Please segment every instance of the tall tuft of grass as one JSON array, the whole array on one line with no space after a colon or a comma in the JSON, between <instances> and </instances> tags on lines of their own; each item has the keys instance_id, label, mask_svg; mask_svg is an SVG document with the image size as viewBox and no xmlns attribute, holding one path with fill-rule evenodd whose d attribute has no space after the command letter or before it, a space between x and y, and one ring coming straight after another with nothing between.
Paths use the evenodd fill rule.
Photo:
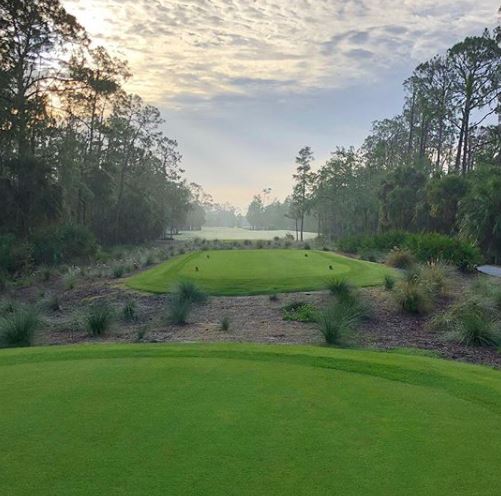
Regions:
<instances>
[{"instance_id":1,"label":"tall tuft of grass","mask_svg":"<svg viewBox=\"0 0 501 496\"><path fill-rule=\"evenodd\" d=\"M114 319L114 313L112 308L107 302L100 302L93 305L90 309L86 318L87 330L93 336L102 336L108 331L112 324Z\"/></svg>"},{"instance_id":2,"label":"tall tuft of grass","mask_svg":"<svg viewBox=\"0 0 501 496\"><path fill-rule=\"evenodd\" d=\"M220 325L220 329L225 332L226 332L230 329L231 323L230 319L229 317L225 315L221 320Z\"/></svg>"},{"instance_id":3,"label":"tall tuft of grass","mask_svg":"<svg viewBox=\"0 0 501 496\"><path fill-rule=\"evenodd\" d=\"M422 314L428 312L431 308L432 304L429 291L427 290L419 280L410 280L404 279L397 284L394 293L396 301L402 310L409 313Z\"/></svg>"},{"instance_id":4,"label":"tall tuft of grass","mask_svg":"<svg viewBox=\"0 0 501 496\"><path fill-rule=\"evenodd\" d=\"M492 303L483 298L477 299L471 295L466 295L465 300L460 302L453 306L447 311L437 316L432 320L431 325L432 329L443 333L445 339L456 342L460 344L472 346L496 346L501 345L501 333L499 327L499 323L496 319L496 314L493 310Z\"/></svg>"},{"instance_id":5,"label":"tall tuft of grass","mask_svg":"<svg viewBox=\"0 0 501 496\"><path fill-rule=\"evenodd\" d=\"M347 343L358 325L362 317L358 306L349 300L341 300L332 304L326 309L318 313L316 322L318 328L322 334L327 344L334 345L341 345Z\"/></svg>"},{"instance_id":6,"label":"tall tuft of grass","mask_svg":"<svg viewBox=\"0 0 501 496\"><path fill-rule=\"evenodd\" d=\"M63 285L66 290L71 290L75 288L78 276L79 276L80 272L78 268L71 268L64 274L63 279Z\"/></svg>"},{"instance_id":7,"label":"tall tuft of grass","mask_svg":"<svg viewBox=\"0 0 501 496\"><path fill-rule=\"evenodd\" d=\"M136 304L134 300L129 300L124 303L124 305L122 309L122 315L124 320L128 321L132 321L136 320L137 316L137 313Z\"/></svg>"},{"instance_id":8,"label":"tall tuft of grass","mask_svg":"<svg viewBox=\"0 0 501 496\"><path fill-rule=\"evenodd\" d=\"M352 298L352 288L350 284L345 279L341 278L333 278L328 281L327 285L327 289L329 290L331 294L335 296L340 300L346 300Z\"/></svg>"},{"instance_id":9,"label":"tall tuft of grass","mask_svg":"<svg viewBox=\"0 0 501 496\"><path fill-rule=\"evenodd\" d=\"M26 347L32 345L34 336L36 331L39 326L40 322L38 315L32 308L24 308L22 309L18 309L9 315L0 319L0 346L5 347Z\"/></svg>"},{"instance_id":10,"label":"tall tuft of grass","mask_svg":"<svg viewBox=\"0 0 501 496\"><path fill-rule=\"evenodd\" d=\"M181 298L179 295L175 295L170 302L167 311L167 322L171 324L180 325L185 325L192 308L192 301L188 299Z\"/></svg>"},{"instance_id":11,"label":"tall tuft of grass","mask_svg":"<svg viewBox=\"0 0 501 496\"><path fill-rule=\"evenodd\" d=\"M176 288L175 293L179 300L188 301L189 303L200 304L207 302L207 294L200 289L196 284L191 281L186 280L178 283Z\"/></svg>"},{"instance_id":12,"label":"tall tuft of grass","mask_svg":"<svg viewBox=\"0 0 501 496\"><path fill-rule=\"evenodd\" d=\"M395 280L392 276L388 275L385 275L384 280L384 287L387 291L391 291L394 288L395 284Z\"/></svg>"}]
</instances>

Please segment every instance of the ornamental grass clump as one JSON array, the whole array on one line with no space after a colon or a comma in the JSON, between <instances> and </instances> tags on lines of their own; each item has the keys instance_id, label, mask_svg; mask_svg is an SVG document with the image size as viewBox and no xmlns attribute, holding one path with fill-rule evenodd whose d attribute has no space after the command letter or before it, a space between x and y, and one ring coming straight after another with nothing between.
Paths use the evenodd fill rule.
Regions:
<instances>
[{"instance_id":1,"label":"ornamental grass clump","mask_svg":"<svg viewBox=\"0 0 501 496\"><path fill-rule=\"evenodd\" d=\"M328 306L325 310L318 312L316 320L317 327L322 334L326 343L330 345L345 345L349 343L356 329L363 317L359 307L354 300L342 300L335 302Z\"/></svg>"},{"instance_id":2,"label":"ornamental grass clump","mask_svg":"<svg viewBox=\"0 0 501 496\"><path fill-rule=\"evenodd\" d=\"M38 315L35 310L29 307L15 309L14 311L0 319L0 347L26 347L32 345L36 330L38 329L40 322Z\"/></svg>"}]
</instances>

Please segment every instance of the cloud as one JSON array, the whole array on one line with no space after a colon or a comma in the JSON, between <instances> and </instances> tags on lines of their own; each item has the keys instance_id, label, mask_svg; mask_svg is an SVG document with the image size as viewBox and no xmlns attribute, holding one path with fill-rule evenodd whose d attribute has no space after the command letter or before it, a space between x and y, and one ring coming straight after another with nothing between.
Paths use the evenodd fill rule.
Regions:
<instances>
[{"instance_id":1,"label":"cloud","mask_svg":"<svg viewBox=\"0 0 501 496\"><path fill-rule=\"evenodd\" d=\"M480 33L484 25L494 26L497 0L320 0L63 0L63 5L83 23L98 44L102 44L128 59L134 76L129 85L130 91L135 91L157 104L170 103L180 105L188 97L209 100L223 94L230 95L252 96L265 90L277 94L294 91L299 93L328 88L344 88L356 82L377 78L381 70L410 60L416 63L446 48L466 33Z\"/></svg>"}]
</instances>

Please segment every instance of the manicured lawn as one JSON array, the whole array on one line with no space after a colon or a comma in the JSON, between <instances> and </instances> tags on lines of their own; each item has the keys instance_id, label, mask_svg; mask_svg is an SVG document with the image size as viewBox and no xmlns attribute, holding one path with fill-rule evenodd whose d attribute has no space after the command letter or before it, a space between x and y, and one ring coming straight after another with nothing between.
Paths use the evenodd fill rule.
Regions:
<instances>
[{"instance_id":1,"label":"manicured lawn","mask_svg":"<svg viewBox=\"0 0 501 496\"><path fill-rule=\"evenodd\" d=\"M308 250L282 249L258 249L254 250L222 250L191 253L178 257L128 279L127 283L131 288L158 293L165 293L172 289L177 281L187 279L194 281L209 293L216 295L239 295L314 290L322 289L330 277L337 276L344 277L355 285L366 286L381 284L385 274L395 274L393 270L380 264L356 260L328 252Z\"/></svg>"},{"instance_id":2,"label":"manicured lawn","mask_svg":"<svg viewBox=\"0 0 501 496\"><path fill-rule=\"evenodd\" d=\"M327 348L244 345L93 345L85 346L0 351L0 454L1 494L7 496L70 496L259 495L427 496L498 495L501 484L501 373L490 369L424 357Z\"/></svg>"},{"instance_id":3,"label":"manicured lawn","mask_svg":"<svg viewBox=\"0 0 501 496\"><path fill-rule=\"evenodd\" d=\"M271 240L275 237L284 238L288 234L295 235L295 231L281 230L253 230L234 227L236 228L222 227L205 227L198 231L186 231L176 235L176 239L189 239L200 238L210 240ZM317 237L317 233L309 232L304 232L303 235L304 239L307 240Z\"/></svg>"}]
</instances>

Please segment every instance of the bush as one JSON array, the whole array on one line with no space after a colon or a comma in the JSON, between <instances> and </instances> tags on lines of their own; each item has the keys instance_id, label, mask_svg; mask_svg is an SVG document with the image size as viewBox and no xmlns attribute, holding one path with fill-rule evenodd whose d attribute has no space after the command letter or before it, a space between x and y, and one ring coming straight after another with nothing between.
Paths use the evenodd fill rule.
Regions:
<instances>
[{"instance_id":1,"label":"bush","mask_svg":"<svg viewBox=\"0 0 501 496\"><path fill-rule=\"evenodd\" d=\"M411 252L405 249L395 248L389 252L386 260L386 264L392 267L403 269L407 269L413 266L416 261L414 257Z\"/></svg>"},{"instance_id":2,"label":"bush","mask_svg":"<svg viewBox=\"0 0 501 496\"><path fill-rule=\"evenodd\" d=\"M346 279L340 278L333 278L328 281L327 285L327 289L329 290L331 294L335 296L341 300L345 300L349 299L352 295L352 286L348 283Z\"/></svg>"},{"instance_id":3,"label":"bush","mask_svg":"<svg viewBox=\"0 0 501 496\"><path fill-rule=\"evenodd\" d=\"M112 269L112 273L114 278L120 278L125 274L126 270L125 266L122 264L115 264Z\"/></svg>"},{"instance_id":4,"label":"bush","mask_svg":"<svg viewBox=\"0 0 501 496\"><path fill-rule=\"evenodd\" d=\"M384 288L389 291L390 291L394 288L395 284L395 280L392 276L388 275L385 275L384 280Z\"/></svg>"},{"instance_id":5,"label":"bush","mask_svg":"<svg viewBox=\"0 0 501 496\"><path fill-rule=\"evenodd\" d=\"M461 301L454 305L445 312L435 317L431 323L431 328L435 330L443 333L445 338L464 345L479 346L497 346L501 344L501 314L496 305L496 299L489 297L496 293L489 284L482 288L487 292L483 294L473 291L464 295Z\"/></svg>"},{"instance_id":6,"label":"bush","mask_svg":"<svg viewBox=\"0 0 501 496\"><path fill-rule=\"evenodd\" d=\"M109 329L113 321L114 313L110 305L105 302L100 302L95 304L91 307L86 319L87 329L92 336L103 336Z\"/></svg>"},{"instance_id":7,"label":"bush","mask_svg":"<svg viewBox=\"0 0 501 496\"><path fill-rule=\"evenodd\" d=\"M419 279L415 280L409 280L405 280L399 281L394 292L395 298L401 309L410 313L420 314L428 312L431 308L431 302L429 292L424 288Z\"/></svg>"},{"instance_id":8,"label":"bush","mask_svg":"<svg viewBox=\"0 0 501 496\"><path fill-rule=\"evenodd\" d=\"M46 228L37 232L33 237L33 256L37 264L43 263L53 265L61 263L68 263L78 261L87 261L97 254L97 244L94 234L84 225L64 224Z\"/></svg>"},{"instance_id":9,"label":"bush","mask_svg":"<svg viewBox=\"0 0 501 496\"><path fill-rule=\"evenodd\" d=\"M269 296L269 300L275 302L279 300L279 298L277 294L272 294Z\"/></svg>"},{"instance_id":10,"label":"bush","mask_svg":"<svg viewBox=\"0 0 501 496\"><path fill-rule=\"evenodd\" d=\"M419 262L441 262L453 265L462 270L472 270L482 259L480 251L475 244L458 238L436 233L409 233L402 231L390 231L390 232L369 236L352 236L341 239L337 242L338 249L344 252L366 254L371 252L386 251L396 248L409 251Z\"/></svg>"},{"instance_id":11,"label":"bush","mask_svg":"<svg viewBox=\"0 0 501 496\"><path fill-rule=\"evenodd\" d=\"M315 322L316 320L317 309L313 305L303 302L293 302L286 305L282 308L283 316L283 320L305 322Z\"/></svg>"},{"instance_id":12,"label":"bush","mask_svg":"<svg viewBox=\"0 0 501 496\"><path fill-rule=\"evenodd\" d=\"M179 300L187 301L191 303L197 304L201 304L207 302L207 294L200 289L195 283L191 281L186 280L178 283L174 293L178 296Z\"/></svg>"},{"instance_id":13,"label":"bush","mask_svg":"<svg viewBox=\"0 0 501 496\"><path fill-rule=\"evenodd\" d=\"M181 325L186 325L188 316L192 308L192 301L188 299L184 299L177 295L172 298L168 307L167 315L167 319L168 323L172 324Z\"/></svg>"},{"instance_id":14,"label":"bush","mask_svg":"<svg viewBox=\"0 0 501 496\"><path fill-rule=\"evenodd\" d=\"M221 320L220 327L221 330L226 332L227 331L230 329L231 322L228 316L224 316Z\"/></svg>"},{"instance_id":15,"label":"bush","mask_svg":"<svg viewBox=\"0 0 501 496\"><path fill-rule=\"evenodd\" d=\"M9 234L5 235L0 235L0 272L4 272L10 274L20 273L25 272L31 268L33 262L32 253L33 248L29 243L18 240L14 235Z\"/></svg>"},{"instance_id":16,"label":"bush","mask_svg":"<svg viewBox=\"0 0 501 496\"><path fill-rule=\"evenodd\" d=\"M318 313L316 321L318 328L324 337L326 343L332 345L337 345L346 344L362 318L358 306L351 301L338 301L331 305L325 310Z\"/></svg>"},{"instance_id":17,"label":"bush","mask_svg":"<svg viewBox=\"0 0 501 496\"><path fill-rule=\"evenodd\" d=\"M26 308L22 309L18 309L9 315L0 319L0 346L5 347L24 347L31 346L36 331L40 323L38 316L32 309Z\"/></svg>"}]
</instances>

